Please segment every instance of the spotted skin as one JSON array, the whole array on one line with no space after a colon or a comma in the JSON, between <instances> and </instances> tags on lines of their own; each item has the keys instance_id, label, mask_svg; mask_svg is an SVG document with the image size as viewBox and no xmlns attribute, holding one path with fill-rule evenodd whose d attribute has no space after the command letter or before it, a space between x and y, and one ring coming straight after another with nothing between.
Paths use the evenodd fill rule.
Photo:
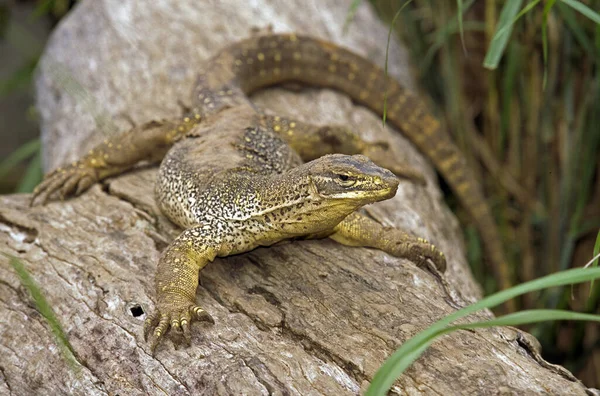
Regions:
<instances>
[{"instance_id":1,"label":"spotted skin","mask_svg":"<svg viewBox=\"0 0 600 396\"><path fill-rule=\"evenodd\" d=\"M471 216L484 242L489 259L503 288L509 287L511 278L496 225L480 185L472 173L459 149L417 96L409 92L396 81L386 76L383 70L366 59L331 43L293 34L257 36L234 44L212 59L199 79L203 85L194 92L222 92L235 86L246 94L271 85L287 82L295 82L313 86L333 88L349 95L352 99L379 114L383 114L387 94L387 121L402 131L433 163L453 190L465 209ZM214 95L202 97L211 105L210 111L220 108L224 100Z\"/></svg>"},{"instance_id":2,"label":"spotted skin","mask_svg":"<svg viewBox=\"0 0 600 396\"><path fill-rule=\"evenodd\" d=\"M150 122L106 141L77 162L49 174L33 193L32 203L43 203L52 198L79 194L95 182L123 172L142 160L157 161L163 158L156 187L156 199L162 211L185 230L163 253L158 264L156 277L157 311L148 317L143 330L153 350L171 327L190 340L189 324L194 320L210 320L210 316L194 301L199 271L216 257L245 252L259 246L267 246L281 240L302 237L330 237L346 245L375 247L398 257L405 257L417 263L431 262L441 271L446 266L444 256L426 241L396 230L385 228L356 211L364 205L394 196L399 181L391 172L376 165L362 154L369 154L378 165L391 168L400 176L423 182L418 173L389 162L386 144L365 142L341 126L319 127L282 117L263 115L247 98L251 92L276 84L290 82L337 89L381 115L387 94L387 120L400 129L435 164L474 219L496 268L503 268L504 259L495 224L480 188L456 147L420 100L366 59L330 43L293 34L269 35L242 40L222 50L204 66L192 90L191 109L184 117ZM325 155L340 151L343 155Z\"/></svg>"}]
</instances>

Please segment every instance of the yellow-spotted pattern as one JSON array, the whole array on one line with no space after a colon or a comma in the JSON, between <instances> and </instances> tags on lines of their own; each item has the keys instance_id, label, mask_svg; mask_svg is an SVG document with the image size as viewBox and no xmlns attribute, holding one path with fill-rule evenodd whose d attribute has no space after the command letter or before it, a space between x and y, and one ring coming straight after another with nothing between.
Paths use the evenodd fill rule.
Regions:
<instances>
[{"instance_id":1,"label":"yellow-spotted pattern","mask_svg":"<svg viewBox=\"0 0 600 396\"><path fill-rule=\"evenodd\" d=\"M211 320L209 315L194 301L199 271L216 257L245 252L258 246L267 246L284 239L330 237L346 245L375 247L395 256L407 258L418 264L432 262L440 272L446 268L445 257L429 242L395 229L384 227L356 211L364 205L393 197L398 185L398 176L422 183L424 179L416 172L398 165L386 153L385 144L366 142L343 126L318 126L279 116L268 116L257 111L247 97L252 92L278 83L291 82L336 89L381 115L387 99L387 120L398 128L432 161L473 217L486 245L491 260L501 269L504 258L496 227L481 190L456 146L419 99L369 61L331 43L293 34L256 36L236 43L222 50L203 67L192 90L191 110L182 117L149 122L104 142L74 164L50 173L34 192L32 203L42 203L54 196L78 195L98 180L126 171L140 161L162 161L156 186L156 198L161 211L186 230L162 253L156 276L157 308L145 322L145 336L151 335L152 351L170 327L182 331L188 343L191 337L189 327L192 320Z\"/></svg>"}]
</instances>

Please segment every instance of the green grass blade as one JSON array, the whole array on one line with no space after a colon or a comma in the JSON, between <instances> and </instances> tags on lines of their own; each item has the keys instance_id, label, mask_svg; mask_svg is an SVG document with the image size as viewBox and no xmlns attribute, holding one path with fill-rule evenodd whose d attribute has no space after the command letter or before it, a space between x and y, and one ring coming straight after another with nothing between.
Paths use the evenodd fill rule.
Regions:
<instances>
[{"instance_id":1,"label":"green grass blade","mask_svg":"<svg viewBox=\"0 0 600 396\"><path fill-rule=\"evenodd\" d=\"M118 131L118 129L112 120L112 118L109 114L102 110L102 106L97 101L89 92L75 77L64 64L52 60L47 61L48 73L65 92L82 106L94 119L99 132L107 136Z\"/></svg>"},{"instance_id":2,"label":"green grass blade","mask_svg":"<svg viewBox=\"0 0 600 396\"><path fill-rule=\"evenodd\" d=\"M537 310L528 310L519 312L488 320L452 326L439 330L435 335L429 338L420 345L410 352L399 362L398 367L404 371L434 342L441 336L445 335L458 330L464 330L480 328L487 328L497 326L517 326L547 321L566 320L572 320L600 322L600 315L589 314L560 310L552 310L541 309ZM365 396L380 396L376 393L371 394L368 390ZM384 396L386 393L379 394Z\"/></svg>"},{"instance_id":3,"label":"green grass blade","mask_svg":"<svg viewBox=\"0 0 600 396\"><path fill-rule=\"evenodd\" d=\"M555 4L556 0L548 0L544 7L542 22L542 41L544 69L543 78L543 82L542 86L545 91L547 79L548 57L548 50L547 27L547 23L549 15L553 5Z\"/></svg>"},{"instance_id":4,"label":"green grass blade","mask_svg":"<svg viewBox=\"0 0 600 396\"><path fill-rule=\"evenodd\" d=\"M600 15L582 3L576 0L560 0L565 4L571 7L575 10L579 12L597 24L600 24Z\"/></svg>"},{"instance_id":5,"label":"green grass blade","mask_svg":"<svg viewBox=\"0 0 600 396\"><path fill-rule=\"evenodd\" d=\"M576 17L575 12L571 8L567 6L560 1L556 4L562 20L566 23L566 25L573 34L576 39L583 48L587 53L592 53L594 50L594 48L583 28L580 24Z\"/></svg>"},{"instance_id":6,"label":"green grass blade","mask_svg":"<svg viewBox=\"0 0 600 396\"><path fill-rule=\"evenodd\" d=\"M41 17L49 14L53 6L54 0L41 0L43 1L38 1L37 5L31 14L30 19L31 20L39 19Z\"/></svg>"},{"instance_id":7,"label":"green grass blade","mask_svg":"<svg viewBox=\"0 0 600 396\"><path fill-rule=\"evenodd\" d=\"M0 80L0 98L6 97L9 94L20 89L28 88L31 83L32 77L38 62L38 58L36 57L25 62L7 78Z\"/></svg>"},{"instance_id":8,"label":"green grass blade","mask_svg":"<svg viewBox=\"0 0 600 396\"><path fill-rule=\"evenodd\" d=\"M409 0L404 3L396 13L391 23L388 33L385 58L384 71L385 77L388 78L388 63L389 47L391 39L391 35L393 31L395 24L397 20L404 8L410 4L413 0ZM385 125L387 114L387 101L388 95L386 90L384 97L384 102L382 118L382 124Z\"/></svg>"},{"instance_id":9,"label":"green grass blade","mask_svg":"<svg viewBox=\"0 0 600 396\"><path fill-rule=\"evenodd\" d=\"M34 188L42 181L43 176L43 172L41 162L41 150L38 150L34 157L32 159L22 179L21 179L17 188L17 192L22 193L29 193L33 192Z\"/></svg>"},{"instance_id":10,"label":"green grass blade","mask_svg":"<svg viewBox=\"0 0 600 396\"><path fill-rule=\"evenodd\" d=\"M570 320L591 321L600 322L600 315L589 314L560 310L550 310L540 309L538 310L528 310L510 314L489 320L457 325L440 329L423 341L412 350L407 352L397 363L396 370L403 372L435 341L440 337L458 330L463 330L481 328L487 328L497 326L516 326L547 321L564 320ZM364 396L385 396L387 391L382 392L372 391L370 387Z\"/></svg>"},{"instance_id":11,"label":"green grass blade","mask_svg":"<svg viewBox=\"0 0 600 396\"><path fill-rule=\"evenodd\" d=\"M11 13L10 8L10 6L5 2L1 4L0 5L0 40L4 40L6 36L10 22Z\"/></svg>"},{"instance_id":12,"label":"green grass blade","mask_svg":"<svg viewBox=\"0 0 600 396\"><path fill-rule=\"evenodd\" d=\"M343 26L342 31L345 35L347 31L349 26L352 22L360 4L361 4L361 0L352 0L352 2L346 14L346 17Z\"/></svg>"},{"instance_id":13,"label":"green grass blade","mask_svg":"<svg viewBox=\"0 0 600 396\"><path fill-rule=\"evenodd\" d=\"M589 266L593 268L598 267L599 260L598 256L600 253L600 230L597 235L592 257L595 257L590 264L591 265ZM590 297L593 294L594 280L592 280L590 286Z\"/></svg>"},{"instance_id":14,"label":"green grass blade","mask_svg":"<svg viewBox=\"0 0 600 396\"><path fill-rule=\"evenodd\" d=\"M420 64L420 70L429 69L437 52L446 44L452 35L458 31L458 26L452 19L450 22L439 29L435 34L433 42L428 49ZM466 21L463 26L463 31L485 31L485 23L474 21Z\"/></svg>"},{"instance_id":15,"label":"green grass blade","mask_svg":"<svg viewBox=\"0 0 600 396\"><path fill-rule=\"evenodd\" d=\"M463 4L462 0L456 0L457 6L457 20L461 43L463 50L464 53L466 53L466 49L464 40L463 19Z\"/></svg>"},{"instance_id":16,"label":"green grass blade","mask_svg":"<svg viewBox=\"0 0 600 396\"><path fill-rule=\"evenodd\" d=\"M47 322L51 330L54 335L64 357L70 367L77 372L80 367L73 353L73 350L61 325L39 287L35 282L21 261L15 257L1 253L9 259L11 265L19 277L21 282L25 289L29 292L38 311Z\"/></svg>"},{"instance_id":17,"label":"green grass blade","mask_svg":"<svg viewBox=\"0 0 600 396\"><path fill-rule=\"evenodd\" d=\"M39 138L37 138L22 145L14 151L0 163L0 180L4 177L19 163L33 156L35 153L40 151L41 144Z\"/></svg>"},{"instance_id":18,"label":"green grass blade","mask_svg":"<svg viewBox=\"0 0 600 396\"><path fill-rule=\"evenodd\" d=\"M522 4L522 0L513 0L505 3L500 14L496 31L484 60L484 67L490 69L496 69L508 42L516 16Z\"/></svg>"},{"instance_id":19,"label":"green grass blade","mask_svg":"<svg viewBox=\"0 0 600 396\"><path fill-rule=\"evenodd\" d=\"M595 321L600 323L600 315L575 312L563 310L539 309L526 310L501 316L493 319L448 327L449 330L484 328L496 326L517 326L545 321L566 320Z\"/></svg>"},{"instance_id":20,"label":"green grass blade","mask_svg":"<svg viewBox=\"0 0 600 396\"><path fill-rule=\"evenodd\" d=\"M495 307L510 299L526 293L546 288L590 281L594 279L600 278L600 268L577 268L556 273L512 287L489 296L473 304L451 314L443 318L405 342L402 346L393 353L379 369L375 375L368 391L367 395L384 395L401 372L397 366L399 361L406 355L414 352L417 348L451 323L463 317L482 309Z\"/></svg>"},{"instance_id":21,"label":"green grass blade","mask_svg":"<svg viewBox=\"0 0 600 396\"><path fill-rule=\"evenodd\" d=\"M594 41L595 43L596 55L596 61L600 63L600 24L598 25L596 25L595 37Z\"/></svg>"}]
</instances>

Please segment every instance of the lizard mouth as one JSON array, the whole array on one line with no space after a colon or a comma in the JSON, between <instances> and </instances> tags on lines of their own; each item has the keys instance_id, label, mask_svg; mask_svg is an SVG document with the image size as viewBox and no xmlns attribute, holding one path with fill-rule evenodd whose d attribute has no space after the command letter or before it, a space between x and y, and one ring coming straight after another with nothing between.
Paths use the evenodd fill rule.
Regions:
<instances>
[{"instance_id":1,"label":"lizard mouth","mask_svg":"<svg viewBox=\"0 0 600 396\"><path fill-rule=\"evenodd\" d=\"M390 175L379 175L375 176L367 183L362 187L358 187L351 190L340 191L328 194L320 194L323 198L336 199L343 199L363 202L363 204L368 203L381 201L389 199L395 196L399 184L399 180L395 175L390 172Z\"/></svg>"},{"instance_id":2,"label":"lizard mouth","mask_svg":"<svg viewBox=\"0 0 600 396\"><path fill-rule=\"evenodd\" d=\"M383 178L382 182L383 186L379 191L380 197L381 195L381 200L389 199L395 196L396 194L399 183L399 179L394 175L390 173L392 175L385 178Z\"/></svg>"},{"instance_id":3,"label":"lizard mouth","mask_svg":"<svg viewBox=\"0 0 600 396\"><path fill-rule=\"evenodd\" d=\"M398 186L400 181L397 176L390 171L384 168L380 168L381 170L380 174L374 177L374 186L381 187L376 190L379 196L381 196L381 200L392 198L396 194Z\"/></svg>"}]
</instances>

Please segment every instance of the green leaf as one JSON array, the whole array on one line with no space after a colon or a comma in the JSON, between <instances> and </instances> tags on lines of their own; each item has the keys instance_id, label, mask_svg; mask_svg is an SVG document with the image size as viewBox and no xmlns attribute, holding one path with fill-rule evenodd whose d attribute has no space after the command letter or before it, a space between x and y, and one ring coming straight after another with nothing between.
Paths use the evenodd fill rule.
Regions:
<instances>
[{"instance_id":1,"label":"green leaf","mask_svg":"<svg viewBox=\"0 0 600 396\"><path fill-rule=\"evenodd\" d=\"M445 45L452 35L457 31L458 27L451 22L449 23L437 31L433 42L429 47L419 66L420 66L421 70L427 69L430 67L436 53ZM477 21L466 21L463 27L464 31L472 31L485 32L485 24Z\"/></svg>"},{"instance_id":2,"label":"green leaf","mask_svg":"<svg viewBox=\"0 0 600 396\"><path fill-rule=\"evenodd\" d=\"M19 163L33 156L37 152L39 152L41 147L39 137L22 145L14 151L0 163L0 180L4 177Z\"/></svg>"},{"instance_id":3,"label":"green leaf","mask_svg":"<svg viewBox=\"0 0 600 396\"><path fill-rule=\"evenodd\" d=\"M595 257L590 264L590 267L598 267L599 260L598 256L600 253L600 231L598 232L593 252L592 257ZM594 284L594 280L592 280L590 286L590 296L592 295Z\"/></svg>"},{"instance_id":4,"label":"green leaf","mask_svg":"<svg viewBox=\"0 0 600 396\"><path fill-rule=\"evenodd\" d=\"M442 336L458 330L469 330L479 328L487 328L497 326L516 326L547 321L564 320L575 320L600 322L600 315L588 314L559 310L541 310L528 310L515 313L488 320L457 325L441 329L437 331L419 345L409 352L398 361L398 368L403 371L407 368L435 341ZM380 393L372 392L370 387L364 396L385 396L387 391Z\"/></svg>"},{"instance_id":5,"label":"green leaf","mask_svg":"<svg viewBox=\"0 0 600 396\"><path fill-rule=\"evenodd\" d=\"M565 22L567 26L572 32L576 39L586 52L591 53L594 49L581 25L579 23L573 10L567 6L560 0L556 5L561 17Z\"/></svg>"},{"instance_id":6,"label":"green leaf","mask_svg":"<svg viewBox=\"0 0 600 396\"><path fill-rule=\"evenodd\" d=\"M588 18L593 21L597 24L600 24L600 15L582 3L576 0L561 0L563 3L568 5Z\"/></svg>"},{"instance_id":7,"label":"green leaf","mask_svg":"<svg viewBox=\"0 0 600 396\"><path fill-rule=\"evenodd\" d=\"M29 193L33 192L34 188L42 181L43 177L43 172L41 164L41 152L39 149L32 159L22 179L21 179L17 188L17 192L22 193Z\"/></svg>"},{"instance_id":8,"label":"green leaf","mask_svg":"<svg viewBox=\"0 0 600 396\"><path fill-rule=\"evenodd\" d=\"M81 105L94 119L99 132L104 135L108 136L118 130L110 115L104 111L101 111L102 107L83 85L75 78L74 74L65 66L61 63L57 62L52 59L46 59L46 65L49 74L56 83L59 86L71 97Z\"/></svg>"},{"instance_id":9,"label":"green leaf","mask_svg":"<svg viewBox=\"0 0 600 396\"><path fill-rule=\"evenodd\" d=\"M463 4L462 0L456 0L457 6L457 18L460 37L463 50L463 52L466 52L466 49L464 41L463 20Z\"/></svg>"},{"instance_id":10,"label":"green leaf","mask_svg":"<svg viewBox=\"0 0 600 396\"><path fill-rule=\"evenodd\" d=\"M429 327L408 340L386 360L376 373L366 395L370 396L385 395L397 378L407 366L403 363L407 356L414 361L427 348L423 345L428 342L451 323L470 314L486 308L492 308L501 304L510 299L529 292L547 288L589 281L600 278L600 268L577 268L556 273L498 292L441 319Z\"/></svg>"},{"instance_id":11,"label":"green leaf","mask_svg":"<svg viewBox=\"0 0 600 396\"><path fill-rule=\"evenodd\" d=\"M0 4L0 40L4 40L10 23L11 15L11 10L8 4Z\"/></svg>"},{"instance_id":12,"label":"green leaf","mask_svg":"<svg viewBox=\"0 0 600 396\"><path fill-rule=\"evenodd\" d=\"M61 325L48 302L45 298L41 290L29 273L21 261L15 257L4 253L1 253L8 258L12 267L19 277L22 285L29 293L38 311L46 321L55 337L58 345L65 359L71 368L76 372L80 371L80 367L73 353L73 350Z\"/></svg>"},{"instance_id":13,"label":"green leaf","mask_svg":"<svg viewBox=\"0 0 600 396\"><path fill-rule=\"evenodd\" d=\"M4 97L16 90L29 87L31 83L33 74L37 65L38 57L25 62L21 65L7 78L0 80L0 97Z\"/></svg>"},{"instance_id":14,"label":"green leaf","mask_svg":"<svg viewBox=\"0 0 600 396\"><path fill-rule=\"evenodd\" d=\"M486 54L483 65L489 69L496 69L505 49L512 30L512 26L516 20L515 18L522 3L522 0L513 0L506 2L499 17L497 29L495 34L491 41L490 46Z\"/></svg>"},{"instance_id":15,"label":"green leaf","mask_svg":"<svg viewBox=\"0 0 600 396\"><path fill-rule=\"evenodd\" d=\"M30 17L31 20L35 20L41 18L39 17L45 16L49 14L53 7L54 0L41 0L43 1L38 1L37 5L33 11Z\"/></svg>"},{"instance_id":16,"label":"green leaf","mask_svg":"<svg viewBox=\"0 0 600 396\"><path fill-rule=\"evenodd\" d=\"M555 4L556 0L548 0L544 7L542 23L542 33L543 55L544 68L543 79L543 89L545 89L547 80L547 70L548 50L547 27L547 22L550 11L553 5Z\"/></svg>"},{"instance_id":17,"label":"green leaf","mask_svg":"<svg viewBox=\"0 0 600 396\"><path fill-rule=\"evenodd\" d=\"M404 8L410 4L413 0L409 0L404 3L396 13L391 23L388 33L385 58L384 71L385 77L388 78L388 63L389 47L392 33L397 19L401 14ZM387 113L387 101L388 95L386 90L384 97L384 102L382 118L382 124L385 125Z\"/></svg>"},{"instance_id":18,"label":"green leaf","mask_svg":"<svg viewBox=\"0 0 600 396\"><path fill-rule=\"evenodd\" d=\"M451 330L484 328L498 326L517 326L545 321L564 320L600 321L600 315L581 313L563 310L538 309L526 310L501 316L490 320L457 325L448 327L446 330Z\"/></svg>"},{"instance_id":19,"label":"green leaf","mask_svg":"<svg viewBox=\"0 0 600 396\"><path fill-rule=\"evenodd\" d=\"M352 0L352 2L346 14L346 17L343 26L342 31L344 35L347 31L350 24L353 20L356 13L361 2L361 0Z\"/></svg>"}]
</instances>

